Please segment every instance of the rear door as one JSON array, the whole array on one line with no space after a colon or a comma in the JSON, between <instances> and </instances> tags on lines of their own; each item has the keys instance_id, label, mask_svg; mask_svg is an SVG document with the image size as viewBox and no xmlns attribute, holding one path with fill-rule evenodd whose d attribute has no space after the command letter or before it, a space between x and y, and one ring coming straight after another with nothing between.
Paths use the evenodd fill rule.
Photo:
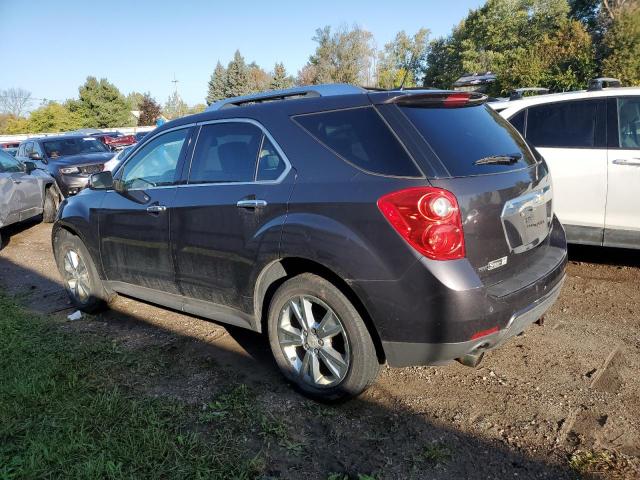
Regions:
<instances>
[{"instance_id":1,"label":"rear door","mask_svg":"<svg viewBox=\"0 0 640 480\"><path fill-rule=\"evenodd\" d=\"M537 105L528 108L526 118L525 136L530 143L535 146L546 161L552 174L554 190L554 210L566 229L569 240L584 243L601 244L605 221L605 210L607 199L607 182L606 109L605 99L583 99Z\"/></svg>"},{"instance_id":2,"label":"rear door","mask_svg":"<svg viewBox=\"0 0 640 480\"><path fill-rule=\"evenodd\" d=\"M177 294L178 289L175 279L175 270L170 248L170 215L176 192L176 182L180 176L182 162L185 157L191 128L185 127L160 134L134 153L117 172L115 181L121 185L118 190L106 191L99 214L100 246L103 267L108 280L122 283L119 288L126 288L130 285Z\"/></svg>"},{"instance_id":3,"label":"rear door","mask_svg":"<svg viewBox=\"0 0 640 480\"><path fill-rule=\"evenodd\" d=\"M604 241L605 245L635 248L640 248L640 212L637 201L638 191L640 184L640 97L625 97L627 98L610 99L608 104L609 112L608 120L611 125L609 130L608 171L608 189L606 211Z\"/></svg>"},{"instance_id":4,"label":"rear door","mask_svg":"<svg viewBox=\"0 0 640 480\"><path fill-rule=\"evenodd\" d=\"M260 125L251 121L232 120L201 125L190 168L185 175L188 183L179 187L176 196L171 228L178 283L184 295L190 298L227 306L251 314L255 272L277 257L281 230L284 221L288 199L293 185L293 175L288 175L290 167L282 151Z\"/></svg>"}]
</instances>

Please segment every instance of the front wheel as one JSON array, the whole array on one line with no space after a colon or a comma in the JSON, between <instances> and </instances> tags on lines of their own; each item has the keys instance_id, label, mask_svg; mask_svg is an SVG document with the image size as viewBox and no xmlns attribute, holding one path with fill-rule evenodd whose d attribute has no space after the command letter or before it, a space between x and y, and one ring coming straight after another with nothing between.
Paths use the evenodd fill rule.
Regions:
<instances>
[{"instance_id":1,"label":"front wheel","mask_svg":"<svg viewBox=\"0 0 640 480\"><path fill-rule=\"evenodd\" d=\"M58 268L63 279L65 288L73 305L84 312L93 313L105 307L113 296L105 288L98 274L92 259L88 251L80 238L65 230L60 230L56 235L54 241L54 252Z\"/></svg>"},{"instance_id":2,"label":"front wheel","mask_svg":"<svg viewBox=\"0 0 640 480\"><path fill-rule=\"evenodd\" d=\"M277 364L285 376L305 394L317 399L330 401L358 395L374 382L379 370L379 364L374 345L366 326L357 310L342 292L330 282L314 274L303 274L292 278L281 285L276 292L270 304L268 316L268 331L271 348Z\"/></svg>"}]
</instances>

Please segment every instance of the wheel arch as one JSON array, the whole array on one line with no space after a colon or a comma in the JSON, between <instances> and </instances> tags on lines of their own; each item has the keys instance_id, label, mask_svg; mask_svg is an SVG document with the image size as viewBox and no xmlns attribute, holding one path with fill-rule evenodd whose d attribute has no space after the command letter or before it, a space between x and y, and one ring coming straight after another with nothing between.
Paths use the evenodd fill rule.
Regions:
<instances>
[{"instance_id":1,"label":"wheel arch","mask_svg":"<svg viewBox=\"0 0 640 480\"><path fill-rule=\"evenodd\" d=\"M381 364L387 360L378 331L364 303L351 285L332 269L316 261L301 257L286 257L270 263L261 271L257 279L254 294L254 310L260 332L267 332L267 321L269 305L278 287L287 280L302 273L312 273L328 281L341 291L354 306L362 318L368 330L374 344L378 360Z\"/></svg>"}]
</instances>

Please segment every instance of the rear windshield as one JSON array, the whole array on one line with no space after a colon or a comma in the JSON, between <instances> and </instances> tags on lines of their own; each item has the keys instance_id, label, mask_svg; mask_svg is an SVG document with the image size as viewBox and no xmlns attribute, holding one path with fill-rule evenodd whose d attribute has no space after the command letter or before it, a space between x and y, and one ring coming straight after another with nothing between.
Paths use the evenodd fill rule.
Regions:
<instances>
[{"instance_id":1,"label":"rear windshield","mask_svg":"<svg viewBox=\"0 0 640 480\"><path fill-rule=\"evenodd\" d=\"M294 118L299 124L320 142L351 164L366 171L383 175L407 177L418 177L422 175L403 147L373 107L361 107L349 109L295 116Z\"/></svg>"},{"instance_id":2,"label":"rear windshield","mask_svg":"<svg viewBox=\"0 0 640 480\"><path fill-rule=\"evenodd\" d=\"M524 168L536 162L519 133L505 120L485 105L471 107L457 108L423 108L410 106L400 107L434 151L452 176L464 176L497 173ZM501 157L495 162L491 162L494 157ZM513 159L510 163L506 158Z\"/></svg>"},{"instance_id":3,"label":"rear windshield","mask_svg":"<svg viewBox=\"0 0 640 480\"><path fill-rule=\"evenodd\" d=\"M62 156L83 154L105 152L109 151L97 138L91 137L85 137L79 138L74 138L60 139L49 141L44 141L43 144L47 157L54 158Z\"/></svg>"}]
</instances>

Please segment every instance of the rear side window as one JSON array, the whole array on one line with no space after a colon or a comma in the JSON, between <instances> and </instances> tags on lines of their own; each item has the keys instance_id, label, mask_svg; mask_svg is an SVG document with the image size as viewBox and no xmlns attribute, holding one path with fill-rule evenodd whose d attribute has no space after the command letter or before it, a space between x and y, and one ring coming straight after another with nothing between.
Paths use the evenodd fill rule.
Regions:
<instances>
[{"instance_id":1,"label":"rear side window","mask_svg":"<svg viewBox=\"0 0 640 480\"><path fill-rule=\"evenodd\" d=\"M258 160L257 179L259 181L272 181L278 179L284 171L286 167L284 162L271 141L264 135L263 141Z\"/></svg>"},{"instance_id":2,"label":"rear side window","mask_svg":"<svg viewBox=\"0 0 640 480\"><path fill-rule=\"evenodd\" d=\"M201 128L193 158L189 179L189 184L202 183L253 182L256 169L256 163L263 136L262 130L256 126L248 123L234 122L218 123L206 125Z\"/></svg>"},{"instance_id":3,"label":"rear side window","mask_svg":"<svg viewBox=\"0 0 640 480\"><path fill-rule=\"evenodd\" d=\"M529 107L528 111L526 137L531 143L537 147L593 148L596 144L597 131L598 101L568 101L557 103L547 104Z\"/></svg>"},{"instance_id":4,"label":"rear side window","mask_svg":"<svg viewBox=\"0 0 640 480\"><path fill-rule=\"evenodd\" d=\"M325 146L353 165L368 172L384 175L407 177L418 177L422 175L403 147L376 111L371 107L358 108L302 115L293 118L316 139Z\"/></svg>"},{"instance_id":5,"label":"rear side window","mask_svg":"<svg viewBox=\"0 0 640 480\"><path fill-rule=\"evenodd\" d=\"M400 108L428 143L452 176L464 176L497 173L528 167L536 162L529 149L513 127L489 107L484 105L455 108L431 108L408 106ZM508 157L514 160L509 163L491 163L491 157Z\"/></svg>"}]
</instances>

